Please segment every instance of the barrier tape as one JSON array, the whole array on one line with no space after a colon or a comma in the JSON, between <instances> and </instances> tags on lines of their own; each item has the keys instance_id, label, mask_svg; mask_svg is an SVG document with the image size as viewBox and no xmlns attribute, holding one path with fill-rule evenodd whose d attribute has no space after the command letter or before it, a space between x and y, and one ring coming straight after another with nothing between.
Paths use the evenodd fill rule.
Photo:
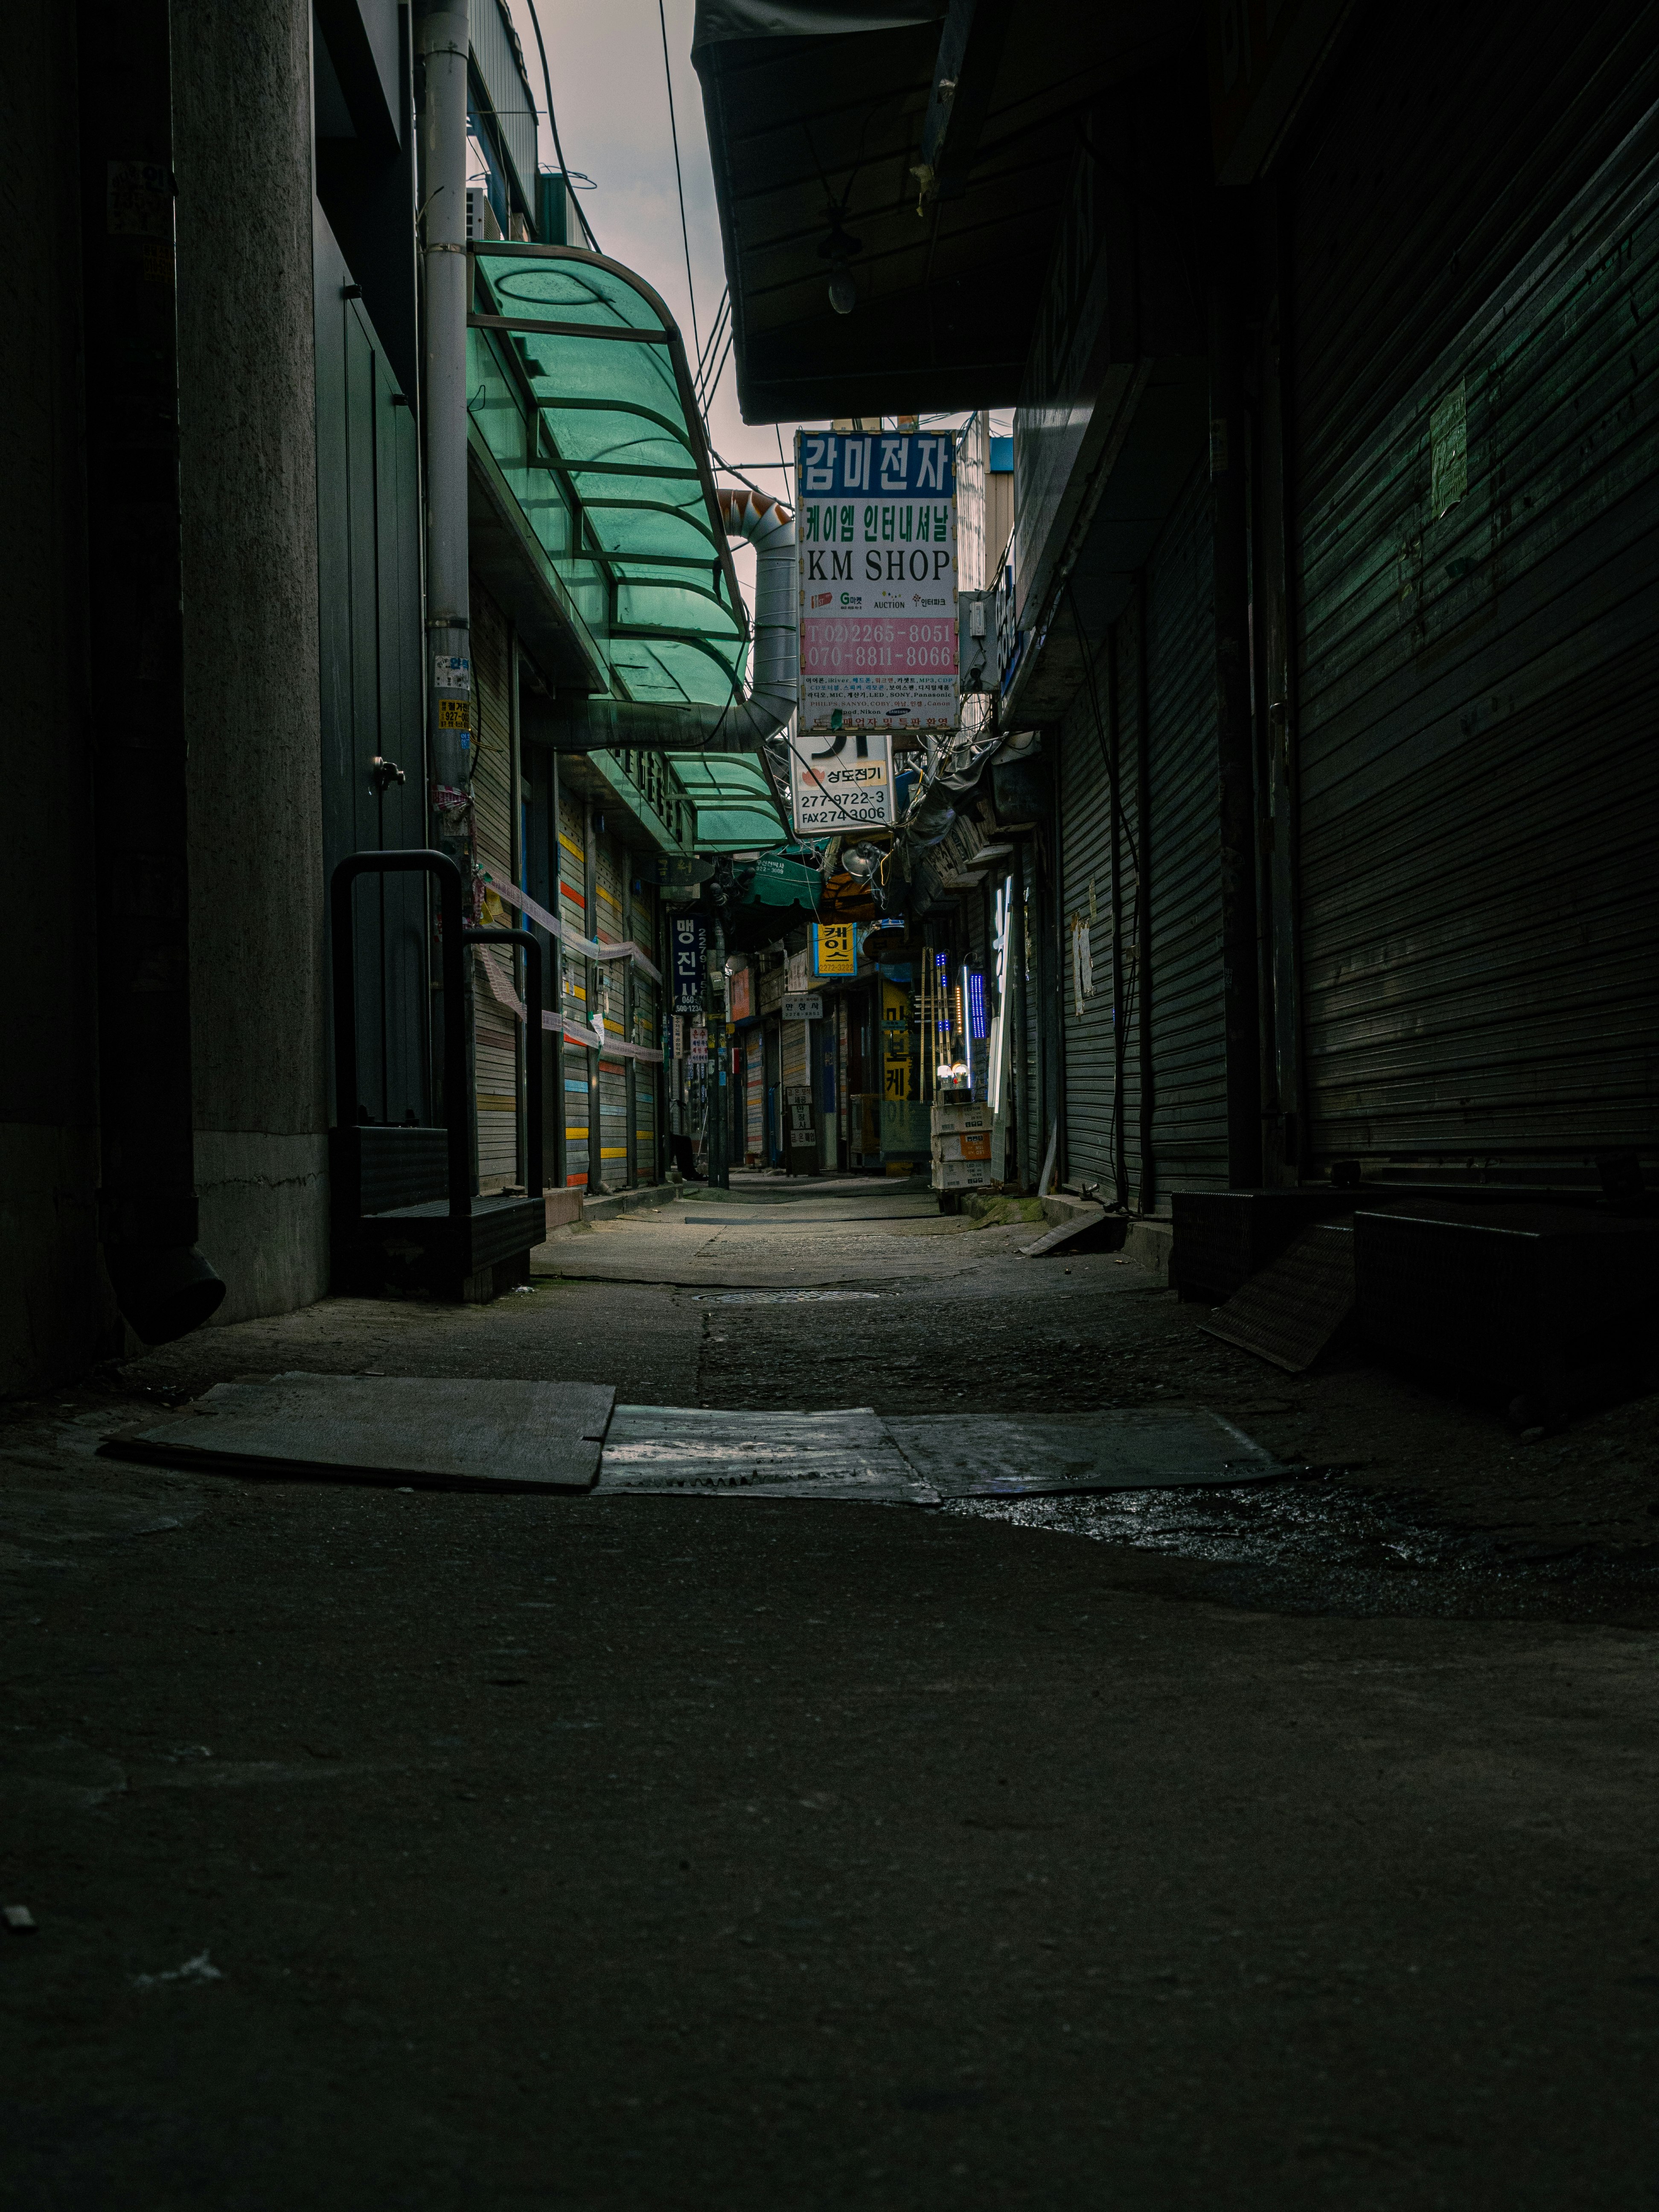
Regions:
<instances>
[{"instance_id":1,"label":"barrier tape","mask_svg":"<svg viewBox=\"0 0 1659 2212\"><path fill-rule=\"evenodd\" d=\"M514 906L567 948L599 961L631 957L655 983L661 983L661 973L643 948L634 940L611 945L585 938L566 927L541 905L515 886L486 878L487 888L506 902Z\"/></svg>"}]
</instances>

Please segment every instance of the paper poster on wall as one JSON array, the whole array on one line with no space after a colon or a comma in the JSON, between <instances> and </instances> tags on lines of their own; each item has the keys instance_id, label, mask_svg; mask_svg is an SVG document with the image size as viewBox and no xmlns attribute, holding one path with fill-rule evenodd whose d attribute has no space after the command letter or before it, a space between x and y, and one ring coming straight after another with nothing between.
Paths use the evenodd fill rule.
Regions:
<instances>
[{"instance_id":1,"label":"paper poster on wall","mask_svg":"<svg viewBox=\"0 0 1659 2212\"><path fill-rule=\"evenodd\" d=\"M799 603L799 729L805 733L855 730L954 730L959 714L954 441L951 434L801 432L796 437Z\"/></svg>"},{"instance_id":2,"label":"paper poster on wall","mask_svg":"<svg viewBox=\"0 0 1659 2212\"><path fill-rule=\"evenodd\" d=\"M797 732L791 739L791 815L794 833L800 837L843 831L890 827L894 819L891 738L884 733L847 731L806 735Z\"/></svg>"}]
</instances>

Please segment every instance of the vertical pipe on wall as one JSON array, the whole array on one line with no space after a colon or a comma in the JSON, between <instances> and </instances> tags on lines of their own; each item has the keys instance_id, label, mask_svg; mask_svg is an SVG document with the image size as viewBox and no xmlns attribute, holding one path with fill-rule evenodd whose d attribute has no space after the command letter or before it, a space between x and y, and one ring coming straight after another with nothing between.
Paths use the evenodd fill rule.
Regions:
<instances>
[{"instance_id":1,"label":"vertical pipe on wall","mask_svg":"<svg viewBox=\"0 0 1659 2212\"><path fill-rule=\"evenodd\" d=\"M125 1318L147 1342L167 1341L200 1325L221 1305L227 1287L196 1246L198 1212L195 1180L187 846L171 57L167 0L83 0L79 13L85 356L118 404L100 398L87 410L89 713L94 750L94 875L98 901L100 1173L98 1230L115 1296Z\"/></svg>"},{"instance_id":2,"label":"vertical pipe on wall","mask_svg":"<svg viewBox=\"0 0 1659 2212\"><path fill-rule=\"evenodd\" d=\"M1210 473L1215 651L1213 674L1217 741L1226 1149L1230 1186L1255 1188L1261 1179L1261 1109L1256 929L1254 738L1249 685L1247 446L1243 414L1242 279L1247 248L1236 194L1217 194L1208 307L1210 396Z\"/></svg>"}]
</instances>

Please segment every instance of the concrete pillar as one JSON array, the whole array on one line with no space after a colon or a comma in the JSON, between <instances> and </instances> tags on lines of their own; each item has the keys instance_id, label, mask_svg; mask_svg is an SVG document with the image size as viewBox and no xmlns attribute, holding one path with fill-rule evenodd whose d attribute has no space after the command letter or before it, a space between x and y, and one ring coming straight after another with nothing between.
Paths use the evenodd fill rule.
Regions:
<instances>
[{"instance_id":1,"label":"concrete pillar","mask_svg":"<svg viewBox=\"0 0 1659 2212\"><path fill-rule=\"evenodd\" d=\"M172 0L179 264L180 428L196 1160L202 1243L228 1286L221 1323L288 1310L322 1295L328 1274L322 842L317 604L315 392L312 260L311 12L307 0L264 0L258 8L226 8L220 0Z\"/></svg>"}]
</instances>

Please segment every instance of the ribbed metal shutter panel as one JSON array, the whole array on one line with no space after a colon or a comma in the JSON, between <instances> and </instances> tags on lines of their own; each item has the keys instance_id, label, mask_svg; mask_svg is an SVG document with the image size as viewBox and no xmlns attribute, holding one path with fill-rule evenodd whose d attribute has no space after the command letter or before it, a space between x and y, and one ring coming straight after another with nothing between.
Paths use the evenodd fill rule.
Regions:
<instances>
[{"instance_id":1,"label":"ribbed metal shutter panel","mask_svg":"<svg viewBox=\"0 0 1659 2212\"><path fill-rule=\"evenodd\" d=\"M508 641L505 620L488 596L475 589L471 631L477 722L472 793L477 865L494 880L512 884L512 793ZM508 954L494 947L474 948L475 1067L479 1188L485 1193L517 1183L519 1174L518 1113L520 1026L508 1006L497 1000L479 968L487 963L516 989Z\"/></svg>"},{"instance_id":2,"label":"ribbed metal shutter panel","mask_svg":"<svg viewBox=\"0 0 1659 2212\"><path fill-rule=\"evenodd\" d=\"M1175 1190L1225 1188L1228 1184L1225 1043L1223 969L1212 539L1207 470L1201 466L1190 479L1149 561L1146 578L1146 647L1150 767L1149 793L1152 989L1149 1010L1153 1065L1155 1193L1161 1207Z\"/></svg>"},{"instance_id":3,"label":"ribbed metal shutter panel","mask_svg":"<svg viewBox=\"0 0 1659 2212\"><path fill-rule=\"evenodd\" d=\"M655 1182L659 1173L657 1104L659 1063L641 1060L633 1063L635 1091L635 1174L638 1182ZM631 1041L639 1046L657 1051L660 1046L660 1002L659 988L642 969L635 968L633 978ZM652 955L657 943L654 894L648 885L642 885L632 892L631 938Z\"/></svg>"},{"instance_id":4,"label":"ribbed metal shutter panel","mask_svg":"<svg viewBox=\"0 0 1659 2212\"><path fill-rule=\"evenodd\" d=\"M558 914L565 933L562 964L563 986L562 1008L564 1018L580 1025L586 1023L586 963L574 941L588 935L583 885L586 868L584 803L580 795L561 787L558 830L560 881ZM567 1187L585 1187L588 1178L588 1058L585 1050L566 1043L562 1055Z\"/></svg>"},{"instance_id":5,"label":"ribbed metal shutter panel","mask_svg":"<svg viewBox=\"0 0 1659 2212\"><path fill-rule=\"evenodd\" d=\"M1083 684L1059 733L1059 783L1062 878L1060 958L1063 994L1066 1180L1111 1184L1114 1066L1112 987L1110 807L1109 776L1089 686ZM1082 958L1085 924L1093 990L1079 990L1089 979Z\"/></svg>"},{"instance_id":6,"label":"ribbed metal shutter panel","mask_svg":"<svg viewBox=\"0 0 1659 2212\"><path fill-rule=\"evenodd\" d=\"M604 1057L599 1061L600 1146L599 1179L614 1187L626 1183L629 1143L625 1059ZM600 943L613 944L624 940L623 870L625 861L614 836L602 831L595 837L595 933ZM607 1039L623 1036L626 975L623 963L613 960L599 963L599 1001Z\"/></svg>"},{"instance_id":7,"label":"ribbed metal shutter panel","mask_svg":"<svg viewBox=\"0 0 1659 2212\"><path fill-rule=\"evenodd\" d=\"M1347 88L1296 182L1302 619L1299 653L1304 1024L1314 1156L1379 1155L1403 1161L1583 1163L1595 1152L1659 1141L1659 902L1652 891L1659 782L1652 708L1659 668L1659 534L1653 529L1659 441L1659 128L1642 117L1659 92L1651 9L1527 8L1501 15L1417 9L1378 22L1349 61ZM1462 386L1468 487L1453 505L1434 493L1431 418ZM1442 100L1406 135L1389 92L1431 50Z\"/></svg>"}]
</instances>

